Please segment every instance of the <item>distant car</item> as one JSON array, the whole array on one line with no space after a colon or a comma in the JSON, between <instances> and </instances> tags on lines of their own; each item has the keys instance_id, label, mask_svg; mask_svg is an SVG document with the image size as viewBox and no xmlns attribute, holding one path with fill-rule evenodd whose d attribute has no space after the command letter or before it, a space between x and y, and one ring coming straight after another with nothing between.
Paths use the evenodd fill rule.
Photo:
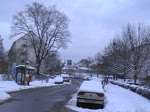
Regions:
<instances>
[{"instance_id":1,"label":"distant car","mask_svg":"<svg viewBox=\"0 0 150 112\"><path fill-rule=\"evenodd\" d=\"M85 81L86 80L91 80L91 77L89 76L85 76L81 79Z\"/></svg>"},{"instance_id":2,"label":"distant car","mask_svg":"<svg viewBox=\"0 0 150 112\"><path fill-rule=\"evenodd\" d=\"M75 74L74 77L74 79L82 79L82 76L79 74Z\"/></svg>"},{"instance_id":3,"label":"distant car","mask_svg":"<svg viewBox=\"0 0 150 112\"><path fill-rule=\"evenodd\" d=\"M61 78L62 77L64 82L69 82L70 80L70 76L67 74L61 74Z\"/></svg>"},{"instance_id":4,"label":"distant car","mask_svg":"<svg viewBox=\"0 0 150 112\"><path fill-rule=\"evenodd\" d=\"M127 83L129 84L133 84L133 80L131 79L127 79Z\"/></svg>"},{"instance_id":5,"label":"distant car","mask_svg":"<svg viewBox=\"0 0 150 112\"><path fill-rule=\"evenodd\" d=\"M77 93L77 101L76 105L79 107L84 107L88 105L94 105L99 108L103 108L105 103L105 96L104 91L102 87L101 82L95 81L83 81L83 82L80 87Z\"/></svg>"},{"instance_id":6,"label":"distant car","mask_svg":"<svg viewBox=\"0 0 150 112\"><path fill-rule=\"evenodd\" d=\"M56 76L51 76L48 78L54 79L55 77Z\"/></svg>"},{"instance_id":7,"label":"distant car","mask_svg":"<svg viewBox=\"0 0 150 112\"><path fill-rule=\"evenodd\" d=\"M55 84L63 84L63 78L61 76L57 76L54 78Z\"/></svg>"}]
</instances>

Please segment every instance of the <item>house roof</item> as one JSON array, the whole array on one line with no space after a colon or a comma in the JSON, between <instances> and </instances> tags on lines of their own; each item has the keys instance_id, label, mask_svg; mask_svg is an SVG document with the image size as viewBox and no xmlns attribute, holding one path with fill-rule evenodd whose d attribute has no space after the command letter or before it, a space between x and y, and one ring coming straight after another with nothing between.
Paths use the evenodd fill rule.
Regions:
<instances>
[{"instance_id":1,"label":"house roof","mask_svg":"<svg viewBox=\"0 0 150 112\"><path fill-rule=\"evenodd\" d=\"M29 66L29 65L25 67L25 65L17 65L16 68L24 68L22 69L26 68L30 70L35 70L35 68L31 66Z\"/></svg>"},{"instance_id":2,"label":"house roof","mask_svg":"<svg viewBox=\"0 0 150 112\"><path fill-rule=\"evenodd\" d=\"M31 33L35 35L37 37L38 37L34 32L30 32L28 33L27 33L16 40L14 41L9 51L10 52L13 47L16 43L17 41L25 37Z\"/></svg>"},{"instance_id":3,"label":"house roof","mask_svg":"<svg viewBox=\"0 0 150 112\"><path fill-rule=\"evenodd\" d=\"M77 69L73 66L65 65L67 66L65 66L61 69L65 70L69 70L70 69L74 70Z\"/></svg>"}]
</instances>

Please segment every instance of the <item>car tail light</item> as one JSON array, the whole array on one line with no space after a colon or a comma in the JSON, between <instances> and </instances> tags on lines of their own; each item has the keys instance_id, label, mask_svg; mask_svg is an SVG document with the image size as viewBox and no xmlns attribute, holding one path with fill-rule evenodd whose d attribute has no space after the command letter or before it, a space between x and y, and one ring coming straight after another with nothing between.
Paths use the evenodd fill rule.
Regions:
<instances>
[{"instance_id":1,"label":"car tail light","mask_svg":"<svg viewBox=\"0 0 150 112\"><path fill-rule=\"evenodd\" d=\"M105 94L101 93L96 94L100 97L104 97L104 95Z\"/></svg>"},{"instance_id":2,"label":"car tail light","mask_svg":"<svg viewBox=\"0 0 150 112\"><path fill-rule=\"evenodd\" d=\"M79 92L78 95L84 95L86 93L84 92Z\"/></svg>"}]
</instances>

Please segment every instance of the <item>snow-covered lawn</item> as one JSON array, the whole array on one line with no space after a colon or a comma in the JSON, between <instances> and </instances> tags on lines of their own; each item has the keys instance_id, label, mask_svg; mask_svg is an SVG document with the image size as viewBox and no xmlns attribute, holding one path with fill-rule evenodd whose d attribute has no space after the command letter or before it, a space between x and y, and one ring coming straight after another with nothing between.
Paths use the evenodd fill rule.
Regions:
<instances>
[{"instance_id":1,"label":"snow-covered lawn","mask_svg":"<svg viewBox=\"0 0 150 112\"><path fill-rule=\"evenodd\" d=\"M29 86L19 85L16 83L14 82L16 81L0 81L0 103L5 101L6 100L10 99L11 97L9 94L9 92L18 91L20 90L33 88L42 87L53 86L57 84L54 84L54 79L49 79L47 83L45 80L41 81L34 81L30 82L30 85Z\"/></svg>"},{"instance_id":2,"label":"snow-covered lawn","mask_svg":"<svg viewBox=\"0 0 150 112\"><path fill-rule=\"evenodd\" d=\"M147 99L127 89L125 89L116 85L111 84L107 84L109 85L105 86L105 90L106 90L105 94L107 99L107 103L105 107L103 108L105 109L94 109L96 110L89 109L85 109L80 107L80 108L76 106L76 96L78 95L74 94L72 98L68 103L66 106L71 109L74 110L78 111L79 112L150 112L150 100Z\"/></svg>"}]
</instances>

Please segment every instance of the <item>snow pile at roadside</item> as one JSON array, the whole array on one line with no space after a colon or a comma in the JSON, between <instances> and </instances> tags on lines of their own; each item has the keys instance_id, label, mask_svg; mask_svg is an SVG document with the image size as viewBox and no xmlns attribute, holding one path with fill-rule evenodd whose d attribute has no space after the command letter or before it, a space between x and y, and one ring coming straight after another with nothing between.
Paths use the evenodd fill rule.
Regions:
<instances>
[{"instance_id":1,"label":"snow pile at roadside","mask_svg":"<svg viewBox=\"0 0 150 112\"><path fill-rule=\"evenodd\" d=\"M125 89L116 85L110 84L109 84L105 86L105 90L106 90L105 94L107 99L107 103L104 108L105 109L86 109L79 107L76 106L77 95L75 93L72 98L68 103L66 106L71 109L79 112L150 112L150 107L149 109L150 104L150 100L147 99L127 89Z\"/></svg>"},{"instance_id":2,"label":"snow pile at roadside","mask_svg":"<svg viewBox=\"0 0 150 112\"><path fill-rule=\"evenodd\" d=\"M2 80L2 74L0 74L0 80Z\"/></svg>"},{"instance_id":3,"label":"snow pile at roadside","mask_svg":"<svg viewBox=\"0 0 150 112\"><path fill-rule=\"evenodd\" d=\"M150 107L149 109L150 104L150 100L147 99L127 89L125 89L116 85L108 84L110 85L106 86L106 95L108 102L105 108L107 111L116 112L150 112Z\"/></svg>"},{"instance_id":4,"label":"snow pile at roadside","mask_svg":"<svg viewBox=\"0 0 150 112\"><path fill-rule=\"evenodd\" d=\"M29 86L25 85L27 86L22 85L18 85L15 81L0 81L0 85L1 83L0 87L0 91L9 92L18 91L24 89L35 88L40 87L51 86L55 85L54 82L54 80L53 79L49 79L49 80L47 83L45 80L41 81L36 81L30 82L30 85Z\"/></svg>"},{"instance_id":5,"label":"snow pile at roadside","mask_svg":"<svg viewBox=\"0 0 150 112\"><path fill-rule=\"evenodd\" d=\"M0 81L0 103L4 102L4 101L9 99L12 97L8 94L6 93L8 92L19 91L20 90L34 88L40 87L44 87L53 86L57 84L54 84L54 79L48 79L48 83L46 80L38 81L34 81L30 82L30 85L29 86L19 85L14 81Z\"/></svg>"},{"instance_id":6,"label":"snow pile at roadside","mask_svg":"<svg viewBox=\"0 0 150 112\"><path fill-rule=\"evenodd\" d=\"M6 100L10 99L12 97L10 95L2 91L0 91L0 103L1 103Z\"/></svg>"}]
</instances>

